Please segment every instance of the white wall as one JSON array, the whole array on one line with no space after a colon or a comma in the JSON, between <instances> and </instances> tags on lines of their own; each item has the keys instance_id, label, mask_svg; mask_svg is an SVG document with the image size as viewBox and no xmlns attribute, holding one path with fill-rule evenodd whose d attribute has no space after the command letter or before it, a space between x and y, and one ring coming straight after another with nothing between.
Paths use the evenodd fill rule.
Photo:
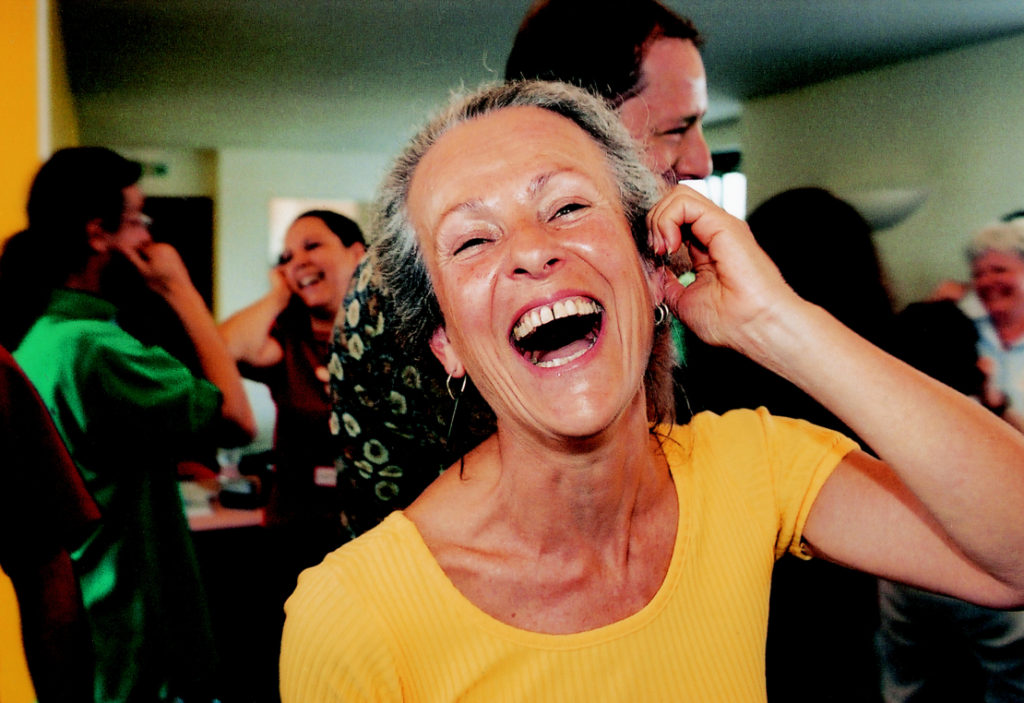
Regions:
<instances>
[{"instance_id":1,"label":"white wall","mask_svg":"<svg viewBox=\"0 0 1024 703\"><path fill-rule=\"evenodd\" d=\"M735 150L741 148L743 135L741 118L736 118L705 127L704 132L705 139L712 152Z\"/></svg>"},{"instance_id":2,"label":"white wall","mask_svg":"<svg viewBox=\"0 0 1024 703\"><path fill-rule=\"evenodd\" d=\"M113 149L127 158L140 162L143 166L143 174L138 185L147 196L167 196L172 197L195 196L211 197L216 202L216 169L217 159L216 152L211 150L150 148L114 145Z\"/></svg>"},{"instance_id":3,"label":"white wall","mask_svg":"<svg viewBox=\"0 0 1024 703\"><path fill-rule=\"evenodd\" d=\"M1024 92L1019 89L1024 73L1024 37L1017 36L825 83L786 94L751 101L744 106L742 148L751 209L770 195L790 187L818 184L843 197L868 190L901 187L927 188L929 196L922 206L902 223L875 235L896 301L901 305L923 297L939 280L949 277L965 278L967 270L961 251L972 231L1007 212L1024 207Z\"/></svg>"}]
</instances>

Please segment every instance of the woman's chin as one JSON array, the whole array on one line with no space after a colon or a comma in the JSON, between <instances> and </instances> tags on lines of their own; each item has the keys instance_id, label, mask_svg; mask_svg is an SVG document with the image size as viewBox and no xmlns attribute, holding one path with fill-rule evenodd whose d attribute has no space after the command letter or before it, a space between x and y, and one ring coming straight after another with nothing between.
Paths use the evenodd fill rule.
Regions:
<instances>
[{"instance_id":1,"label":"woman's chin","mask_svg":"<svg viewBox=\"0 0 1024 703\"><path fill-rule=\"evenodd\" d=\"M618 430L624 418L629 411L629 407L612 407L605 397L597 400L605 401L599 403L580 398L578 403L563 402L549 406L546 411L536 418L538 426L544 429L544 434L564 439L568 441L593 439L609 431Z\"/></svg>"},{"instance_id":2,"label":"woman's chin","mask_svg":"<svg viewBox=\"0 0 1024 703\"><path fill-rule=\"evenodd\" d=\"M309 291L298 294L305 306L313 314L318 317L333 316L338 310L331 309L332 305L332 300L328 295L321 294L317 291Z\"/></svg>"}]
</instances>

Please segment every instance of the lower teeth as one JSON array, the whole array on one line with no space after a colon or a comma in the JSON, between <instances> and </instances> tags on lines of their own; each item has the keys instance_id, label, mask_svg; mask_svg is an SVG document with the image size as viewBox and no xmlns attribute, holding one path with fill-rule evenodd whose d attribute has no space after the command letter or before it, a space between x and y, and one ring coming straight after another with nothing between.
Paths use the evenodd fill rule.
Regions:
<instances>
[{"instance_id":1,"label":"lower teeth","mask_svg":"<svg viewBox=\"0 0 1024 703\"><path fill-rule=\"evenodd\" d=\"M530 360L533 365L542 368L552 368L567 364L580 357L594 347L595 339L590 339L587 346L565 357L543 361L539 361L539 352L533 352L530 356Z\"/></svg>"}]
</instances>

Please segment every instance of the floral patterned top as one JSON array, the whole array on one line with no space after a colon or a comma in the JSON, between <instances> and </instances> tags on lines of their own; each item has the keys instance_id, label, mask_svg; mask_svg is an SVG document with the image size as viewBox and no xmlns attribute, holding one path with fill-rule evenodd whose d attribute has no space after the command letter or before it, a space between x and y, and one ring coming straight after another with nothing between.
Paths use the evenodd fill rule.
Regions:
<instances>
[{"instance_id":1,"label":"floral patterned top","mask_svg":"<svg viewBox=\"0 0 1024 703\"><path fill-rule=\"evenodd\" d=\"M358 535L376 525L393 510L406 508L435 477L495 431L494 414L470 384L459 400L457 416L452 418L455 402L448 393L444 371L428 350L408 350L394 328L391 305L370 252L360 263L336 321L330 345L331 434L336 438L339 483L353 488L347 492L345 511L353 531Z\"/></svg>"}]
</instances>

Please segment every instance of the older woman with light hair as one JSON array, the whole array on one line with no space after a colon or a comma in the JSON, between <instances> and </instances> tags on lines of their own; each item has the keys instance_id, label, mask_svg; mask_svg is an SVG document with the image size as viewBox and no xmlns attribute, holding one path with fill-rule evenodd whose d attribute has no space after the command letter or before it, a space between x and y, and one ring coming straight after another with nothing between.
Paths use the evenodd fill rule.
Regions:
<instances>
[{"instance_id":1,"label":"older woman with light hair","mask_svg":"<svg viewBox=\"0 0 1024 703\"><path fill-rule=\"evenodd\" d=\"M979 361L987 377L984 402L1024 432L1024 216L1005 222L997 222L981 228L973 236L967 251L971 269L971 287L987 314L974 318L978 334Z\"/></svg>"},{"instance_id":2,"label":"older woman with light hair","mask_svg":"<svg viewBox=\"0 0 1024 703\"><path fill-rule=\"evenodd\" d=\"M468 378L495 412L498 431L436 480L414 503L304 573L288 605L280 662L283 701L765 701L764 651L771 566L785 552L819 557L995 606L1024 604L1024 524L1024 438L968 399L888 356L791 291L743 223L683 185L653 205L655 189L624 128L598 98L560 84L526 82L487 88L456 100L408 145L380 191L375 249L398 300L410 344L427 344L452 379L453 396ZM790 379L837 414L883 458L875 459L835 432L755 410L698 414L685 426L651 422L663 402L656 387L667 314L675 314L710 343L730 346ZM685 288L664 270L664 256L685 244L694 264L696 281Z\"/></svg>"},{"instance_id":3,"label":"older woman with light hair","mask_svg":"<svg viewBox=\"0 0 1024 703\"><path fill-rule=\"evenodd\" d=\"M1013 218L984 226L974 233L966 250L972 278L971 283L943 282L930 302L912 304L901 314L897 352L916 366L974 396L982 405L1024 433L1024 219ZM993 609L886 580L879 580L880 627L876 643L880 658L882 695L886 703L902 703L938 695L954 700L1015 701L1024 699L1024 611ZM963 432L964 441L981 440Z\"/></svg>"}]
</instances>

